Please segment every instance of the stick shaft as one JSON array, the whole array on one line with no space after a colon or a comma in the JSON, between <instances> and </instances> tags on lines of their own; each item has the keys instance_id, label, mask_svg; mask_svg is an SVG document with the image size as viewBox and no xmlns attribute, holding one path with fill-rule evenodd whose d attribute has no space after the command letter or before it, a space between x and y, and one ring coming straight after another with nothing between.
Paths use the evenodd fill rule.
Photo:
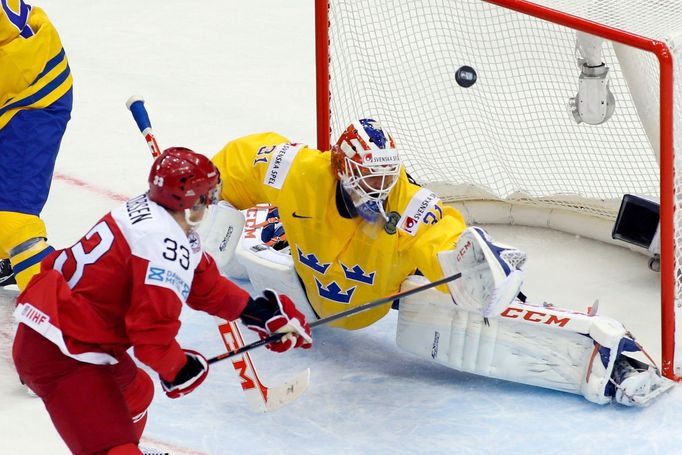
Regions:
<instances>
[{"instance_id":1,"label":"stick shaft","mask_svg":"<svg viewBox=\"0 0 682 455\"><path fill-rule=\"evenodd\" d=\"M126 105L132 114L132 115L140 131L144 137L151 153L154 158L158 157L161 152L152 129L151 122L148 113L144 104L144 99L140 96L131 96L126 103Z\"/></svg>"},{"instance_id":2,"label":"stick shaft","mask_svg":"<svg viewBox=\"0 0 682 455\"><path fill-rule=\"evenodd\" d=\"M311 328L329 323L352 315L393 301L397 299L404 298L412 295L455 280L461 277L461 272L453 275L445 277L439 280L405 291L384 297L376 300L350 309L325 318L314 321L309 324Z\"/></svg>"}]
</instances>

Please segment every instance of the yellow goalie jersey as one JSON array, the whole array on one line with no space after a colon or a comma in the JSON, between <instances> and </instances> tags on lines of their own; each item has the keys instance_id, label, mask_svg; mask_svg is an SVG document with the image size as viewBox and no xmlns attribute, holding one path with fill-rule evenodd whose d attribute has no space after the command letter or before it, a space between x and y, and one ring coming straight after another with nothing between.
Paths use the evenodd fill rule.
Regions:
<instances>
[{"instance_id":1,"label":"yellow goalie jersey","mask_svg":"<svg viewBox=\"0 0 682 455\"><path fill-rule=\"evenodd\" d=\"M72 86L72 78L66 57L58 34L42 9L30 6L23 0L2 0L0 4L0 126L2 129L19 110L47 107L64 95Z\"/></svg>"},{"instance_id":2,"label":"yellow goalie jersey","mask_svg":"<svg viewBox=\"0 0 682 455\"><path fill-rule=\"evenodd\" d=\"M310 303L320 317L325 317L398 292L402 281L417 270L433 281L444 277L435 253L453 248L466 225L460 213L453 208L444 206L433 192L409 182L404 168L386 203L387 222L374 224L363 221L360 217L344 218L337 208L337 179L332 173L330 152L323 152L294 143L275 133L261 133L237 139L228 144L212 159L222 174L223 186L221 197L239 209L246 209L260 203L268 203L279 208L279 215L288 239L296 270L304 285ZM334 323L338 328L357 329L370 325L385 315L391 307L386 305L362 312ZM441 291L448 292L444 285Z\"/></svg>"}]
</instances>

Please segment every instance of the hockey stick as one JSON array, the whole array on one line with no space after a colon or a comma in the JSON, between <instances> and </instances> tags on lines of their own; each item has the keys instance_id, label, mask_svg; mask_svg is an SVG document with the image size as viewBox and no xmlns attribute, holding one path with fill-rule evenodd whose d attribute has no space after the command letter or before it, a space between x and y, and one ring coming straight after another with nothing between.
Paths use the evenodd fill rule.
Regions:
<instances>
[{"instance_id":1,"label":"hockey stick","mask_svg":"<svg viewBox=\"0 0 682 455\"><path fill-rule=\"evenodd\" d=\"M146 141L152 156L154 158L158 157L161 152L153 132L148 114L144 105L144 99L140 96L131 96L126 102L126 107L130 110L139 129Z\"/></svg>"},{"instance_id":2,"label":"hockey stick","mask_svg":"<svg viewBox=\"0 0 682 455\"><path fill-rule=\"evenodd\" d=\"M390 295L330 316L311 322L309 325L311 329L318 326L323 325L384 304L389 303L397 299L403 298L441 285L457 279L461 277L461 273L457 273L432 282L413 288L409 290ZM239 355L253 349L278 341L286 335L286 333L276 333L258 341L243 346L238 349L208 359L209 364Z\"/></svg>"},{"instance_id":3,"label":"hockey stick","mask_svg":"<svg viewBox=\"0 0 682 455\"><path fill-rule=\"evenodd\" d=\"M307 389L309 382L310 370L306 369L293 378L280 385L273 387L269 387L263 384L258 375L250 355L246 352L237 354L235 353L245 346L244 339L237 323L233 321L226 321L216 318L221 337L228 351L235 352L234 356L238 356L232 361L233 366L241 381L241 385L248 401L254 410L262 412L272 411L296 399ZM132 96L127 100L126 105L131 112L140 131L144 136L152 156L156 158L161 153L152 129L150 120L144 104L144 99L139 96Z\"/></svg>"}]
</instances>

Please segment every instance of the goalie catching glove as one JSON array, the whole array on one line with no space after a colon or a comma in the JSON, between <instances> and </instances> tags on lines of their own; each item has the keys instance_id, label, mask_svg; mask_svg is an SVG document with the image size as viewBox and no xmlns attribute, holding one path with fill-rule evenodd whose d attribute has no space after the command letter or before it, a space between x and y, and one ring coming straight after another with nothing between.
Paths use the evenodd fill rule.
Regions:
<instances>
[{"instance_id":1,"label":"goalie catching glove","mask_svg":"<svg viewBox=\"0 0 682 455\"><path fill-rule=\"evenodd\" d=\"M461 235L457 242L455 249L438 253L438 258L445 276L461 273L461 277L448 283L450 293L456 305L463 310L479 313L485 318L498 316L512 303L519 293L523 280L523 273L520 269L526 260L526 254L514 248L495 243L481 227L469 227Z\"/></svg>"},{"instance_id":2,"label":"goalie catching glove","mask_svg":"<svg viewBox=\"0 0 682 455\"><path fill-rule=\"evenodd\" d=\"M312 341L310 328L303 315L296 308L294 304L286 295L278 294L273 290L265 289L260 297L250 299L240 317L242 322L250 329L258 333L262 340L275 333L287 333L278 341L270 343L265 347L276 352L284 352L293 348L302 348L307 349L312 346Z\"/></svg>"},{"instance_id":3,"label":"goalie catching glove","mask_svg":"<svg viewBox=\"0 0 682 455\"><path fill-rule=\"evenodd\" d=\"M173 399L178 398L191 392L199 386L205 379L208 373L209 366L208 362L204 356L197 352L192 350L184 350L187 359L186 363L177 374L173 381L166 381L160 377L161 384L164 391L168 397Z\"/></svg>"}]
</instances>

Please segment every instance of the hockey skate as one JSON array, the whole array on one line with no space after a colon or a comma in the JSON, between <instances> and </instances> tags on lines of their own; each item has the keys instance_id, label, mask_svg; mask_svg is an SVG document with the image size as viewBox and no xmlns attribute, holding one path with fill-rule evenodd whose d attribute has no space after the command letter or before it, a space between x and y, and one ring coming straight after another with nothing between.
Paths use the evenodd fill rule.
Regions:
<instances>
[{"instance_id":1,"label":"hockey skate","mask_svg":"<svg viewBox=\"0 0 682 455\"><path fill-rule=\"evenodd\" d=\"M621 356L616 362L614 368L612 376L612 380L615 386L615 391L614 398L617 403L627 406L647 406L651 401L671 388L675 382L661 376L658 370L654 367L625 356Z\"/></svg>"},{"instance_id":2,"label":"hockey skate","mask_svg":"<svg viewBox=\"0 0 682 455\"><path fill-rule=\"evenodd\" d=\"M0 262L0 287L8 286L9 285L16 284L14 273L9 259L2 259Z\"/></svg>"}]
</instances>

